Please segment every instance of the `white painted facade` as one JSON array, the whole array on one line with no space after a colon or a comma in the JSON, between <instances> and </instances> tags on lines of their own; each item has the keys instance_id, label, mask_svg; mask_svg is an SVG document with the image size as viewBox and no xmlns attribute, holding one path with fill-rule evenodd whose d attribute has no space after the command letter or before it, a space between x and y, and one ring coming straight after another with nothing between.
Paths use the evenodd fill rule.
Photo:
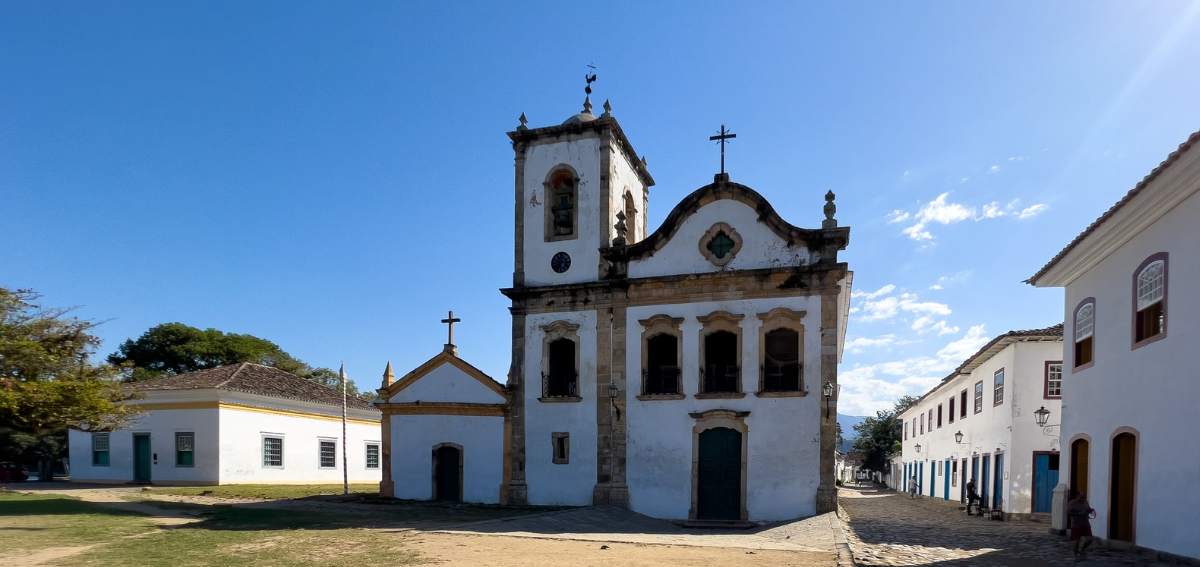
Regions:
<instances>
[{"instance_id":1,"label":"white painted facade","mask_svg":"<svg viewBox=\"0 0 1200 567\"><path fill-rule=\"evenodd\" d=\"M144 398L129 403L146 408L127 426L109 433L109 462L107 466L93 465L93 433L74 430L69 431L69 451L72 480L82 482L134 482L134 435L149 435L151 453L150 482L156 484L285 484L340 483L342 479L342 427L339 407L221 390L189 390L170 392L146 392ZM378 482L381 476L379 466L367 468L367 444L374 444L382 450L378 411L351 409L347 429L347 456L350 481L358 483ZM263 436L283 438L283 467L263 466ZM176 463L176 433L192 433L194 440L193 465L184 467ZM319 467L319 442L322 438L336 442L336 465L330 468Z\"/></svg>"},{"instance_id":2,"label":"white painted facade","mask_svg":"<svg viewBox=\"0 0 1200 567\"><path fill-rule=\"evenodd\" d=\"M1191 521L1200 505L1195 483L1200 477L1200 439L1186 423L1200 394L1200 385L1190 356L1200 342L1200 266L1195 256L1200 245L1200 155L1198 132L1163 166L1151 173L1133 194L1030 280L1039 287L1065 287L1065 346L1062 355L1066 363L1063 412L1050 417L1053 423L1061 419L1064 453L1061 493L1071 490L1075 473L1085 474L1089 502L1098 515L1091 523L1096 536L1126 540L1113 531L1113 438L1122 431L1135 435L1131 540L1135 545L1200 559L1200 544ZM1135 273L1148 257L1167 253L1165 334L1156 340L1134 345ZM1094 361L1076 369L1074 346L1076 308L1087 299L1094 300ZM1074 471L1069 454L1076 439L1088 442L1087 470Z\"/></svg>"},{"instance_id":3,"label":"white painted facade","mask_svg":"<svg viewBox=\"0 0 1200 567\"><path fill-rule=\"evenodd\" d=\"M629 308L627 318L632 323L658 315L682 318L682 384L684 400L638 399L640 370L630 373L632 382L625 393L628 411L628 480L631 510L655 517L687 518L692 502L691 475L694 419L690 414L715 409L746 411L747 474L747 513L756 520L779 520L815 514L813 495L819 483L820 417L820 368L812 353L819 353L819 332L803 333L805 360L802 369L803 387L809 394L802 397L759 398L759 316L781 306L804 314L803 326L807 331L819 328L820 304L819 297L792 298L640 306ZM742 339L740 399L696 399L699 387L701 324L697 318L718 311L742 315L739 327ZM641 369L642 334L635 325L626 335L626 368Z\"/></svg>"},{"instance_id":4,"label":"white painted facade","mask_svg":"<svg viewBox=\"0 0 1200 567\"><path fill-rule=\"evenodd\" d=\"M967 362L973 369L955 374L922 397L918 403L901 414L902 432L901 476L916 473L922 496L962 502L973 469L977 488L989 508L994 507L999 487L1000 507L1006 514L1027 515L1032 513L1034 452L1053 453L1056 462L1060 444L1057 429L1037 426L1033 413L1043 406L1055 416L1061 415L1061 399L1045 396L1048 363L1061 363L1062 340L1047 340L1044 336L1035 341L1020 337L1008 338L1004 335L993 345L1002 347L989 354L987 347ZM1003 400L997 406L994 385L998 371L1004 371ZM975 386L982 382L982 401L979 413L975 412ZM983 485L984 456L988 464L986 494ZM962 411L963 391L967 401L966 416ZM960 444L954 436L959 431L964 435ZM997 469L997 455L1001 456L1001 470ZM953 420L950 415L951 400L954 408ZM964 458L968 472L963 475ZM906 481L895 484L906 488Z\"/></svg>"}]
</instances>

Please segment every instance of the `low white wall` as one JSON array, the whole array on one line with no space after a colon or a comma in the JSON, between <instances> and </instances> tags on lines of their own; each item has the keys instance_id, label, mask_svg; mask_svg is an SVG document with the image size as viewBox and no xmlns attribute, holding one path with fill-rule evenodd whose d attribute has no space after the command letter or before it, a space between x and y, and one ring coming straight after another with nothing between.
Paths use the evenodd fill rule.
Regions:
<instances>
[{"instance_id":1,"label":"low white wall","mask_svg":"<svg viewBox=\"0 0 1200 567\"><path fill-rule=\"evenodd\" d=\"M149 411L140 415L126 427L110 433L109 466L92 466L92 433L75 430L69 431L69 456L71 480L81 482L133 482L133 434L147 432L150 436L152 458L151 483L190 483L217 484L219 478L218 453L219 431L217 409L178 409ZM175 432L192 432L195 440L194 466L182 467L175 464Z\"/></svg>"},{"instance_id":2,"label":"low white wall","mask_svg":"<svg viewBox=\"0 0 1200 567\"><path fill-rule=\"evenodd\" d=\"M342 462L342 425L339 418L321 418L293 415L287 415L223 407L220 416L220 484L270 484L339 483L343 481ZM366 469L366 442L379 443L382 460L381 429L379 423L350 422L347 427L348 470L350 483L377 483L382 479L381 468ZM267 434L284 438L283 468L263 467L262 439ZM322 437L337 441L337 463L335 468L319 468L319 441Z\"/></svg>"},{"instance_id":3,"label":"low white wall","mask_svg":"<svg viewBox=\"0 0 1200 567\"><path fill-rule=\"evenodd\" d=\"M399 415L393 415L391 419L392 469L395 497L403 499L427 500L432 498L433 482L432 450L434 446L443 443L459 444L463 450L463 500L467 502L498 503L503 476L504 417L491 416Z\"/></svg>"}]
</instances>

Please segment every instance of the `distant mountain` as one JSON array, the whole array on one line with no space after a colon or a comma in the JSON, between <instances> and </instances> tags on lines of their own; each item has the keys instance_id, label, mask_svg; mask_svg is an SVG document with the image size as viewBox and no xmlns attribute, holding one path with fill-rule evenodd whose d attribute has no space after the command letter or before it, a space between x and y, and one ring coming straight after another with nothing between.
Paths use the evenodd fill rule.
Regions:
<instances>
[{"instance_id":1,"label":"distant mountain","mask_svg":"<svg viewBox=\"0 0 1200 567\"><path fill-rule=\"evenodd\" d=\"M867 416L851 416L838 413L837 420L842 428L843 442L837 449L844 453L848 451L853 442L856 437L854 426L865 420Z\"/></svg>"}]
</instances>

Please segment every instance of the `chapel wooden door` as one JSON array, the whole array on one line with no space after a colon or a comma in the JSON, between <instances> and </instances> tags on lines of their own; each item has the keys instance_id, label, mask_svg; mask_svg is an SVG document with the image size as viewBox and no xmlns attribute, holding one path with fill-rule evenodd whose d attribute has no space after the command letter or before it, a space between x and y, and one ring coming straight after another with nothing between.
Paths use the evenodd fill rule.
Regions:
<instances>
[{"instance_id":1,"label":"chapel wooden door","mask_svg":"<svg viewBox=\"0 0 1200 567\"><path fill-rule=\"evenodd\" d=\"M1112 443L1110 493L1108 516L1109 516L1109 526L1108 535L1110 539L1134 542L1135 532L1134 514L1136 471L1136 439L1132 433L1124 432L1114 437Z\"/></svg>"},{"instance_id":2,"label":"chapel wooden door","mask_svg":"<svg viewBox=\"0 0 1200 567\"><path fill-rule=\"evenodd\" d=\"M706 430L699 434L699 453L697 487L697 515L699 519L722 520L741 520L741 473L742 439L740 433L732 429L719 427Z\"/></svg>"},{"instance_id":3,"label":"chapel wooden door","mask_svg":"<svg viewBox=\"0 0 1200 567\"><path fill-rule=\"evenodd\" d=\"M434 480L434 499L441 501L462 501L462 453L460 449L451 445L442 445L433 450Z\"/></svg>"}]
</instances>

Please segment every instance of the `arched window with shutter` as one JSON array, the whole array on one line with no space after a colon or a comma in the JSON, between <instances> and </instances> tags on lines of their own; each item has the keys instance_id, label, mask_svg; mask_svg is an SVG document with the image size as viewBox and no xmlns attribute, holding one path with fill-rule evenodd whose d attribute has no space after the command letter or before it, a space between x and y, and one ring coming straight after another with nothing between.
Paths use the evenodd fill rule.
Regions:
<instances>
[{"instance_id":1,"label":"arched window with shutter","mask_svg":"<svg viewBox=\"0 0 1200 567\"><path fill-rule=\"evenodd\" d=\"M1094 298L1089 297L1078 304L1075 311L1073 326L1073 366L1075 370L1081 370L1091 365L1094 359L1094 349L1095 315L1096 311Z\"/></svg>"},{"instance_id":2,"label":"arched window with shutter","mask_svg":"<svg viewBox=\"0 0 1200 567\"><path fill-rule=\"evenodd\" d=\"M1167 253L1157 253L1148 258L1135 270L1133 285L1134 302L1133 325L1133 347L1137 348L1148 342L1162 338L1166 334L1167 302Z\"/></svg>"}]
</instances>

